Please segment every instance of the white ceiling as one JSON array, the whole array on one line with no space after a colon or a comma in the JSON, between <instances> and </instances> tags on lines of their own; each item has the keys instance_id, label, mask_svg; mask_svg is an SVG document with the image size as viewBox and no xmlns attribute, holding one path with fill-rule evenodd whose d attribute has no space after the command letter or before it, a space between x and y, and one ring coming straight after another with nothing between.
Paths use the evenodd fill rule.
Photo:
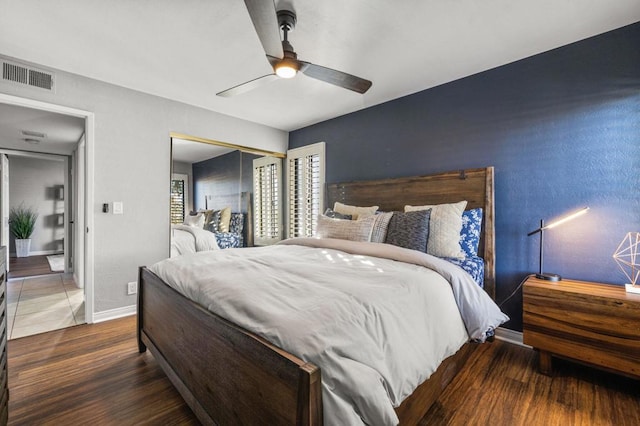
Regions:
<instances>
[{"instance_id":1,"label":"white ceiling","mask_svg":"<svg viewBox=\"0 0 640 426\"><path fill-rule=\"evenodd\" d=\"M234 151L234 149L227 148L206 143L200 143L178 138L172 138L172 160L187 163L191 163L203 161L212 158Z\"/></svg>"},{"instance_id":2,"label":"white ceiling","mask_svg":"<svg viewBox=\"0 0 640 426\"><path fill-rule=\"evenodd\" d=\"M83 118L73 117L55 113L0 103L0 146L7 149L58 154L71 155L84 131L85 122ZM41 138L23 135L22 130L44 133L47 137ZM41 141L36 144L26 142L24 138L35 139Z\"/></svg>"},{"instance_id":3,"label":"white ceiling","mask_svg":"<svg viewBox=\"0 0 640 426\"><path fill-rule=\"evenodd\" d=\"M243 2L239 0L108 0L0 0L0 53L9 56L183 102L289 131L445 83L629 24L640 21L640 2L636 0L418 0L391 1L387 0L289 0L298 15L298 25L289 38L301 59L373 80L373 86L364 96L300 75L291 80L279 80L234 98L216 97L217 92L271 72Z\"/></svg>"}]
</instances>

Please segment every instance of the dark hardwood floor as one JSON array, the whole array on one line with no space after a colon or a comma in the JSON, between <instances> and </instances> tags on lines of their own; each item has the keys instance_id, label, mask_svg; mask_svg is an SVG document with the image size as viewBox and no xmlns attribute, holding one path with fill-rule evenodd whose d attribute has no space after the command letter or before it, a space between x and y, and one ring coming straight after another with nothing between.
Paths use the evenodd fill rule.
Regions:
<instances>
[{"instance_id":1,"label":"dark hardwood floor","mask_svg":"<svg viewBox=\"0 0 640 426\"><path fill-rule=\"evenodd\" d=\"M46 255L35 255L37 256L19 257L10 257L9 262L9 270L8 279L34 276L61 273L58 271L51 271Z\"/></svg>"},{"instance_id":2,"label":"dark hardwood floor","mask_svg":"<svg viewBox=\"0 0 640 426\"><path fill-rule=\"evenodd\" d=\"M9 405L9 424L111 424L115 425L160 424L197 425L197 420L149 353L139 354L137 350L135 316L91 325L84 325L10 341L8 345L10 398ZM499 341L479 346L464 368L421 421L421 425L640 425L640 382L558 360L554 377L541 376L536 370L536 354L531 350Z\"/></svg>"},{"instance_id":3,"label":"dark hardwood floor","mask_svg":"<svg viewBox=\"0 0 640 426\"><path fill-rule=\"evenodd\" d=\"M150 353L138 354L134 316L91 325L83 325L8 341L8 359L10 399L9 404L9 425L41 425L45 424L66 425L109 425L174 424L195 425L199 424L190 410L155 361Z\"/></svg>"}]
</instances>

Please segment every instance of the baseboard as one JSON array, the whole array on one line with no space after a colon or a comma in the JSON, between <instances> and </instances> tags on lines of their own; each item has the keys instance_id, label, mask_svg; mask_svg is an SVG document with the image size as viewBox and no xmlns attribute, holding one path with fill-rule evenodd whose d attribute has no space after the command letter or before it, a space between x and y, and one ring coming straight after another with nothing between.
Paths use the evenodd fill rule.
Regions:
<instances>
[{"instance_id":1,"label":"baseboard","mask_svg":"<svg viewBox=\"0 0 640 426\"><path fill-rule=\"evenodd\" d=\"M58 250L45 250L43 251L30 251L29 255L31 256L40 255L64 255L64 252L62 252Z\"/></svg>"},{"instance_id":2,"label":"baseboard","mask_svg":"<svg viewBox=\"0 0 640 426\"><path fill-rule=\"evenodd\" d=\"M93 317L93 323L102 322L119 318L136 314L137 312L137 305L132 305L119 308L117 308L105 311L98 312L94 312Z\"/></svg>"},{"instance_id":3,"label":"baseboard","mask_svg":"<svg viewBox=\"0 0 640 426\"><path fill-rule=\"evenodd\" d=\"M501 327L496 329L495 334L496 339L528 348L532 347L523 343L523 333L521 332Z\"/></svg>"},{"instance_id":4,"label":"baseboard","mask_svg":"<svg viewBox=\"0 0 640 426\"><path fill-rule=\"evenodd\" d=\"M60 250L45 250L43 251L29 251L29 256L50 255L56 255L60 254L61 255L65 253L58 251ZM11 257L17 257L17 254L14 252L10 252L9 255Z\"/></svg>"}]
</instances>

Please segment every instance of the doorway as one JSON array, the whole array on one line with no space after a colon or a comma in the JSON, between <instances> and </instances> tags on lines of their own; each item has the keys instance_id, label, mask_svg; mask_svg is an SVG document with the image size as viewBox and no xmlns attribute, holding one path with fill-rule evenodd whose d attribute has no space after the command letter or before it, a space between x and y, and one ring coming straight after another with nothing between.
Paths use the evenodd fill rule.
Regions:
<instances>
[{"instance_id":1,"label":"doorway","mask_svg":"<svg viewBox=\"0 0 640 426\"><path fill-rule=\"evenodd\" d=\"M68 221L72 201L69 191L70 162L68 156L35 153L26 151L16 151L0 149L2 174L2 222L7 224L7 214L23 226L6 226L0 231L3 235L3 245L8 246L8 279L70 272L72 247L67 236L71 233L72 221ZM18 234L23 234L22 238L28 238L26 247L23 241L19 247L16 241Z\"/></svg>"},{"instance_id":2,"label":"doorway","mask_svg":"<svg viewBox=\"0 0 640 426\"><path fill-rule=\"evenodd\" d=\"M8 315L14 315L21 308L20 303L25 303L21 313L26 314L31 310L36 310L36 303L26 306L36 297L50 290L56 294L49 297L49 303L74 307L68 315L76 321L93 323L93 239L90 233L93 218L85 213L93 200L91 183L93 175L92 151L94 115L88 112L8 95L0 94L0 108L21 108L47 116L61 117L62 120L80 120L82 124L81 129L81 137L74 140L72 147L55 146L55 138L53 134L46 136L52 139L24 151L22 155L39 157L56 158L63 164L64 180L62 184L53 182L41 191L49 194L55 204L54 209L62 210L48 214L42 219L50 225L58 224L60 228L53 227L57 234L48 251L63 253L62 265L56 268L63 270L51 275L41 275L14 285L13 300L11 292L8 291ZM7 206L10 203L2 203L0 210L2 214L2 245L8 245ZM10 158L18 152L14 142L1 137L0 147L9 152L9 175L11 172ZM58 320L49 322L56 328L72 325L68 322ZM5 182L0 182L0 186L3 199L7 191ZM6 165L4 153L2 163ZM14 124L21 120L12 120ZM5 176L3 167L1 176ZM48 330L35 330L39 332Z\"/></svg>"}]
</instances>

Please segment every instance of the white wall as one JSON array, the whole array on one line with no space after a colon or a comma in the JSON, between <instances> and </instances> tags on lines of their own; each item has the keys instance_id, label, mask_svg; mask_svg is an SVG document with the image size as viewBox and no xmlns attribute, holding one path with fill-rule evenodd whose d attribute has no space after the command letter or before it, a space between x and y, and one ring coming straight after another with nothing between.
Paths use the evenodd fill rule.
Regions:
<instances>
[{"instance_id":1,"label":"white wall","mask_svg":"<svg viewBox=\"0 0 640 426\"><path fill-rule=\"evenodd\" d=\"M0 82L0 93L24 97L93 112L95 116L94 206L86 213L94 216L94 229L88 231L94 233L94 289L96 313L134 305L137 297L126 295L126 282L137 280L137 268L141 265L150 265L169 256L169 207L170 143L169 132L173 131L273 151L286 152L289 137L286 132L206 110L56 70L56 92L52 92ZM123 201L124 215L101 213L102 202Z\"/></svg>"},{"instance_id":2,"label":"white wall","mask_svg":"<svg viewBox=\"0 0 640 426\"><path fill-rule=\"evenodd\" d=\"M58 224L58 214L64 212L64 201L57 198L57 188L62 187L64 183L65 166L64 161L58 161L9 155L10 208L15 208L21 205L35 209L38 214L38 218L31 239L30 255L63 252L64 223ZM10 252L15 253L14 239L11 235Z\"/></svg>"}]
</instances>

